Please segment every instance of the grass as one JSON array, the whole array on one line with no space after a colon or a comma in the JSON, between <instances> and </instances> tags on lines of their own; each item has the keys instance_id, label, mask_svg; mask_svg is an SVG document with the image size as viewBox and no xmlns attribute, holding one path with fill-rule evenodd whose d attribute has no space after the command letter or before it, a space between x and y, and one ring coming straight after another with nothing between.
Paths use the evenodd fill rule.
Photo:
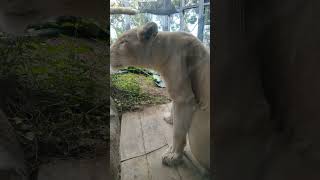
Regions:
<instances>
[{"instance_id":1,"label":"grass","mask_svg":"<svg viewBox=\"0 0 320 180\"><path fill-rule=\"evenodd\" d=\"M121 112L132 111L140 109L145 106L160 104L166 103L170 101L166 93L165 89L161 89L155 86L153 80L150 76L146 76L139 74L129 73L124 74L115 74L111 75L111 96L113 97L119 111Z\"/></svg>"}]
</instances>

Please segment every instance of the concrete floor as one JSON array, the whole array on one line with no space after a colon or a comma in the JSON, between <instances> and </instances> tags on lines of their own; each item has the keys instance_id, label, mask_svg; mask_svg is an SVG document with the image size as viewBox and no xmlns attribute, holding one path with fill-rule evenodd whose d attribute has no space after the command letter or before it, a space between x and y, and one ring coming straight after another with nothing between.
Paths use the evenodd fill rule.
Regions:
<instances>
[{"instance_id":1,"label":"concrete floor","mask_svg":"<svg viewBox=\"0 0 320 180\"><path fill-rule=\"evenodd\" d=\"M184 156L184 163L176 167L168 167L163 165L161 161L161 156L166 150L169 144L172 144L172 125L166 123L163 119L164 117L169 115L170 104L156 106L150 107L138 112L131 112L122 114L120 143L121 165L121 180L202 180L209 179L202 176L197 166L190 160L190 156ZM187 146L186 150L187 154L190 154L190 150Z\"/></svg>"}]
</instances>

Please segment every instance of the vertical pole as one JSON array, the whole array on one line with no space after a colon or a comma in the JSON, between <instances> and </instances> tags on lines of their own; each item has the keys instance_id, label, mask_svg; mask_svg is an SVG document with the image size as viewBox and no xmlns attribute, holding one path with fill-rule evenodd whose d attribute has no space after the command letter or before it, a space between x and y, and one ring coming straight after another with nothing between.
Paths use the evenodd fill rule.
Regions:
<instances>
[{"instance_id":1,"label":"vertical pole","mask_svg":"<svg viewBox=\"0 0 320 180\"><path fill-rule=\"evenodd\" d=\"M168 20L167 21L168 31L170 31L171 20L171 16L170 15L168 16L167 17Z\"/></svg>"},{"instance_id":2,"label":"vertical pole","mask_svg":"<svg viewBox=\"0 0 320 180\"><path fill-rule=\"evenodd\" d=\"M167 15L166 15L162 17L163 19L163 30L165 31L169 31L168 20L169 20ZM163 0L163 6L166 10L168 8L171 2L171 0Z\"/></svg>"},{"instance_id":3,"label":"vertical pole","mask_svg":"<svg viewBox=\"0 0 320 180\"><path fill-rule=\"evenodd\" d=\"M162 16L161 18L162 22L161 22L163 29L163 31L169 31L169 25L168 20L169 22L169 16Z\"/></svg>"},{"instance_id":4,"label":"vertical pole","mask_svg":"<svg viewBox=\"0 0 320 180\"><path fill-rule=\"evenodd\" d=\"M199 7L198 22L198 35L197 35L200 40L203 41L204 24L204 0L199 0L199 4L198 9Z\"/></svg>"},{"instance_id":5,"label":"vertical pole","mask_svg":"<svg viewBox=\"0 0 320 180\"><path fill-rule=\"evenodd\" d=\"M181 0L180 5L180 14L179 12L180 18L180 31L184 31L184 9L183 11L184 5L184 0Z\"/></svg>"},{"instance_id":6,"label":"vertical pole","mask_svg":"<svg viewBox=\"0 0 320 180\"><path fill-rule=\"evenodd\" d=\"M130 20L128 15L125 15L124 20L125 26L124 24L125 28L125 32L126 31L131 29L130 24ZM128 0L125 0L123 1L124 7L129 7L129 3Z\"/></svg>"}]
</instances>

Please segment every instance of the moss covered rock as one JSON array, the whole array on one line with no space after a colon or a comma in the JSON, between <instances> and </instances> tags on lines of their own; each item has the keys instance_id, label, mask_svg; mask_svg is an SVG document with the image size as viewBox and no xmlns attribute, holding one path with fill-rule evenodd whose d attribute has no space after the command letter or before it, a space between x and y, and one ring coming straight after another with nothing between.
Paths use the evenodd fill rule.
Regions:
<instances>
[{"instance_id":1,"label":"moss covered rock","mask_svg":"<svg viewBox=\"0 0 320 180\"><path fill-rule=\"evenodd\" d=\"M72 157L76 158L94 156L95 152L96 146L104 143L107 148L109 126L108 122L109 114L109 75L108 71L109 59L106 49L106 41L82 39L58 35L60 36L53 38L46 38L34 37L14 39L10 38L0 39L0 103L0 107L6 114L10 122L16 130L19 140L22 144L31 168L35 167L40 163L51 157L59 157L63 158Z\"/></svg>"},{"instance_id":2,"label":"moss covered rock","mask_svg":"<svg viewBox=\"0 0 320 180\"><path fill-rule=\"evenodd\" d=\"M51 37L55 37L61 34L65 35L78 37L83 38L93 38L98 39L105 40L109 39L109 30L103 29L96 23L92 20L84 18L68 16L62 16L47 22L40 24L32 25L28 27L27 31L30 35L37 36Z\"/></svg>"}]
</instances>

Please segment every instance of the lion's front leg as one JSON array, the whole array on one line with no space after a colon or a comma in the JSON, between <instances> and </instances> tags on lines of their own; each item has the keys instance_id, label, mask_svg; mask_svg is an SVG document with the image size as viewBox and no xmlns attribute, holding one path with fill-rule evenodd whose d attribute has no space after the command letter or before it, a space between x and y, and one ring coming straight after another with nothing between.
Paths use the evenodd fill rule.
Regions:
<instances>
[{"instance_id":1,"label":"lion's front leg","mask_svg":"<svg viewBox=\"0 0 320 180\"><path fill-rule=\"evenodd\" d=\"M194 109L194 105L193 103L181 102L173 102L173 125L173 142L172 146L170 146L166 153L163 154L162 159L163 164L170 166L179 165L182 161L182 159L184 148L186 144L186 136L190 126Z\"/></svg>"},{"instance_id":2,"label":"lion's front leg","mask_svg":"<svg viewBox=\"0 0 320 180\"><path fill-rule=\"evenodd\" d=\"M163 120L167 123L171 125L173 125L173 108L170 108L170 115L165 117L164 118Z\"/></svg>"}]
</instances>

